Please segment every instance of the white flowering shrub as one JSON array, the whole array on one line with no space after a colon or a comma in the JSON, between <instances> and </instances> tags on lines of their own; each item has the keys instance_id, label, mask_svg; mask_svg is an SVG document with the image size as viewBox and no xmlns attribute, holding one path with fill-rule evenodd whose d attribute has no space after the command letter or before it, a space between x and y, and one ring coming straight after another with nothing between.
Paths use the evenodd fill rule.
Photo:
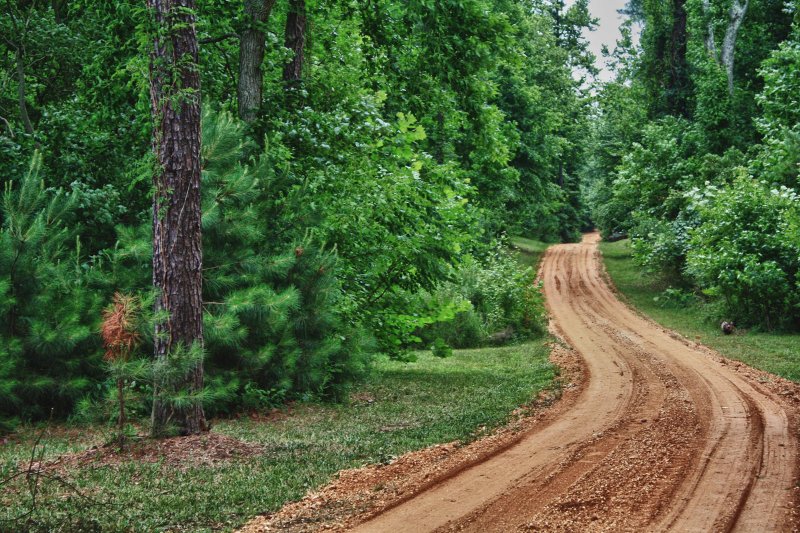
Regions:
<instances>
[{"instance_id":1,"label":"white flowering shrub","mask_svg":"<svg viewBox=\"0 0 800 533\"><path fill-rule=\"evenodd\" d=\"M701 190L695 189L689 192L692 208L698 212L702 222L692 233L687 258L686 271L706 294L719 297L724 301L727 315L745 324L757 325L769 329L800 326L800 199L796 191L785 186L772 187L742 174L730 187L718 188L709 184Z\"/></svg>"}]
</instances>

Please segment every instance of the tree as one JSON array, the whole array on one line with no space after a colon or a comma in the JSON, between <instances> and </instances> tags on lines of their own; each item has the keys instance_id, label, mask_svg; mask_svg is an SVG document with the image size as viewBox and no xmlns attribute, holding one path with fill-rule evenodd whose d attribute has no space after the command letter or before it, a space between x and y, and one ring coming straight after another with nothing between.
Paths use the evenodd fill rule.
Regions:
<instances>
[{"instance_id":1,"label":"tree","mask_svg":"<svg viewBox=\"0 0 800 533\"><path fill-rule=\"evenodd\" d=\"M20 118L24 126L25 132L29 135L34 135L34 130L27 107L25 63L26 57L26 51L25 42L27 37L29 25L32 15L33 5L26 2L21 2L19 13L7 2L9 20L11 21L11 28L13 31L8 35L12 35L17 41L11 40L11 37L3 37L6 42L14 51L15 69L17 80L17 93L19 112ZM24 16L24 19L20 20L17 19ZM25 13L21 11L25 7Z\"/></svg>"},{"instance_id":2,"label":"tree","mask_svg":"<svg viewBox=\"0 0 800 533\"><path fill-rule=\"evenodd\" d=\"M724 67L727 77L729 94L732 96L734 92L734 74L735 50L738 33L748 9L749 0L732 0L728 16L728 23L723 42L721 54L718 54L716 46L716 39L713 20L710 14L711 8L711 0L703 0L703 7L704 13L708 20L708 26L706 38L706 47L709 53Z\"/></svg>"},{"instance_id":3,"label":"tree","mask_svg":"<svg viewBox=\"0 0 800 533\"><path fill-rule=\"evenodd\" d=\"M201 349L203 337L202 316L202 258L200 185L201 173L200 150L200 86L194 0L146 0L155 25L154 44L150 59L150 96L153 121L153 149L158 163L154 174L153 223L153 283L157 291L155 307L157 322L155 328L154 348L156 360L164 365L170 358ZM190 393L180 401L172 401L168 396L174 381L156 377L152 419L154 436L163 436L170 425L176 424L182 434L196 434L207 429L202 404L195 399L203 384L203 366L200 358L184 377L182 385Z\"/></svg>"},{"instance_id":4,"label":"tree","mask_svg":"<svg viewBox=\"0 0 800 533\"><path fill-rule=\"evenodd\" d=\"M665 2L654 0L645 0L642 5L642 11L644 27L641 38L643 53L641 57L642 68L639 77L649 92L650 115L655 119L666 115L687 117L690 113L691 83L687 58L688 40L688 17L686 9L686 0L672 0Z\"/></svg>"},{"instance_id":5,"label":"tree","mask_svg":"<svg viewBox=\"0 0 800 533\"><path fill-rule=\"evenodd\" d=\"M263 75L261 66L264 58L265 46L265 35L263 27L268 21L276 0L244 0L245 19L247 26L242 32L240 38L238 101L239 116L246 122L254 121L261 107L263 91Z\"/></svg>"},{"instance_id":6,"label":"tree","mask_svg":"<svg viewBox=\"0 0 800 533\"><path fill-rule=\"evenodd\" d=\"M669 65L670 67L666 98L667 110L671 115L687 117L689 113L688 104L690 88L689 68L687 62L687 46L688 42L687 27L686 0L673 0L673 24L672 28Z\"/></svg>"},{"instance_id":7,"label":"tree","mask_svg":"<svg viewBox=\"0 0 800 533\"><path fill-rule=\"evenodd\" d=\"M293 54L291 59L284 69L283 75L283 79L287 86L287 88L295 86L301 80L304 60L304 51L306 39L306 28L307 20L305 0L289 0L289 11L287 17L285 33L285 47L291 50Z\"/></svg>"}]
</instances>

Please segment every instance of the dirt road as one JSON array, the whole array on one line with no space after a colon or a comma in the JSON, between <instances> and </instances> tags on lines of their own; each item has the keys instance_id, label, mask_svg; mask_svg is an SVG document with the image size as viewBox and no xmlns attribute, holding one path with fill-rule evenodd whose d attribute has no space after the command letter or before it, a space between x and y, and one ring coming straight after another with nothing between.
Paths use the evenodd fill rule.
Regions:
<instances>
[{"instance_id":1,"label":"dirt road","mask_svg":"<svg viewBox=\"0 0 800 533\"><path fill-rule=\"evenodd\" d=\"M431 487L353 529L358 532L485 531L555 530L570 531L792 531L799 520L793 507L798 493L798 433L796 409L765 383L769 378L757 373L742 373L713 354L639 316L620 302L603 277L596 235L587 235L582 243L556 246L548 250L541 270L554 331L584 360L586 380L569 407L534 429L512 447Z\"/></svg>"}]
</instances>

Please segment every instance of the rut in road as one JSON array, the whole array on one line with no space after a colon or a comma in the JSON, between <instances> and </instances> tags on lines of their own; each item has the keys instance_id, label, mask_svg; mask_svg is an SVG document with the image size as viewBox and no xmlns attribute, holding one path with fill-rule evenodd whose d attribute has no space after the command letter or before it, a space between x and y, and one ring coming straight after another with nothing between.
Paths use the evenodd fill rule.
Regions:
<instances>
[{"instance_id":1,"label":"rut in road","mask_svg":"<svg viewBox=\"0 0 800 533\"><path fill-rule=\"evenodd\" d=\"M798 433L796 409L758 381L750 380L709 355L708 350L690 343L638 315L620 302L605 280L597 248L598 234L590 234L579 244L557 245L546 252L541 272L554 332L584 359L587 382L574 403L556 417L537 427L512 447L433 486L354 528L356 532L485 531L545 530L550 531L790 531L798 527L793 508L798 487Z\"/></svg>"}]
</instances>

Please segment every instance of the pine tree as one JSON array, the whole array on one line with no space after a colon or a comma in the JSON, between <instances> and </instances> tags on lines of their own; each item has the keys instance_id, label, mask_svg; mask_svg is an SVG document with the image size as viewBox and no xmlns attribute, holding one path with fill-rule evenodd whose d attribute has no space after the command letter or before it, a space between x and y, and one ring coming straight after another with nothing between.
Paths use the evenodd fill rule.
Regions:
<instances>
[{"instance_id":1,"label":"pine tree","mask_svg":"<svg viewBox=\"0 0 800 533\"><path fill-rule=\"evenodd\" d=\"M156 357L167 359L175 356L173 352L194 353L202 350L203 337L202 320L202 252L200 196L200 82L198 60L198 42L195 27L195 2L191 0L148 0L147 5L155 24L150 65L150 96L153 119L153 148L158 164L154 171L153 224L153 284L158 291L156 302L156 314L164 314L155 324L154 350ZM174 383L164 384L157 376L152 417L153 436L165 435L170 424L176 424L182 434L196 434L208 429L200 401L179 404L162 402L161 388L170 389ZM200 392L203 387L203 366L201 358L183 379L190 392Z\"/></svg>"},{"instance_id":2,"label":"pine tree","mask_svg":"<svg viewBox=\"0 0 800 533\"><path fill-rule=\"evenodd\" d=\"M227 113L204 115L203 229L205 254L204 287L206 344L210 379L217 391L228 395L228 409L245 403L250 407L283 401L288 397L309 394L325 397L339 397L351 381L365 371L367 360L364 337L358 330L342 323L338 306L341 289L336 279L336 256L308 237L296 239L280 234L281 228L271 227L265 214L274 211L277 203L287 201L265 156L249 165L240 164L241 154L250 150L244 141L243 126Z\"/></svg>"},{"instance_id":3,"label":"pine tree","mask_svg":"<svg viewBox=\"0 0 800 533\"><path fill-rule=\"evenodd\" d=\"M41 176L41 155L35 152L27 173L16 184L6 183L2 200L2 226L0 230L0 430L8 429L14 420L46 417L52 412L59 416L68 414L77 399L86 392L93 380L98 376L99 342L95 334L95 318L103 296L85 288L95 270L81 263L79 241L74 240L75 228L70 225L72 212L75 206L75 195L67 195L63 191L46 189Z\"/></svg>"}]
</instances>

